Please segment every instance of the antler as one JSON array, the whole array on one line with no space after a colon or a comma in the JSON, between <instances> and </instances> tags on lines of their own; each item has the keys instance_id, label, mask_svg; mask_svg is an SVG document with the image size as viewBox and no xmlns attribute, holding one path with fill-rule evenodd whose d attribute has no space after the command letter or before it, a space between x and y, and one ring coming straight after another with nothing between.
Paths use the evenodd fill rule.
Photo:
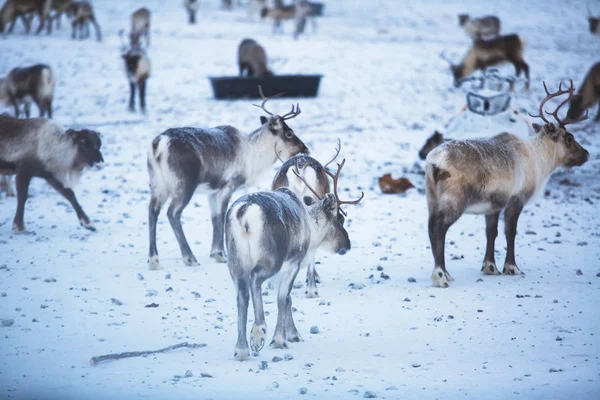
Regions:
<instances>
[{"instance_id":1,"label":"antler","mask_svg":"<svg viewBox=\"0 0 600 400\"><path fill-rule=\"evenodd\" d=\"M282 164L286 162L280 157L278 150L277 152L277 143L275 143L274 148L275 153L277 157L282 163Z\"/></svg>"},{"instance_id":2,"label":"antler","mask_svg":"<svg viewBox=\"0 0 600 400\"><path fill-rule=\"evenodd\" d=\"M255 106L262 109L263 111L269 115L274 115L274 114L268 111L265 107L265 105L268 100L280 97L286 93L282 92L275 95L274 96L266 97L263 92L262 87L261 85L258 85L259 92L263 100L263 101L261 105L253 104Z\"/></svg>"},{"instance_id":3,"label":"antler","mask_svg":"<svg viewBox=\"0 0 600 400\"><path fill-rule=\"evenodd\" d=\"M338 143L336 149L336 153L334 157L328 162L323 166L326 169L328 165L334 161L338 156L340 152L341 148L341 142L339 138L338 139Z\"/></svg>"},{"instance_id":4,"label":"antler","mask_svg":"<svg viewBox=\"0 0 600 400\"><path fill-rule=\"evenodd\" d=\"M325 171L332 179L334 184L334 194L337 200L338 208L342 214L346 215L347 214L339 207L343 204L357 204L362 200L364 196L364 192L362 192L360 198L356 200L350 201L344 201L340 199L337 188L338 188L338 182L341 171L345 163L346 159L343 159L341 164L338 164L338 168L336 173L334 174L329 171L326 168Z\"/></svg>"},{"instance_id":5,"label":"antler","mask_svg":"<svg viewBox=\"0 0 600 400\"><path fill-rule=\"evenodd\" d=\"M582 121L588 118L588 111L587 109L585 115L579 118L575 119L571 119L567 118L563 120L559 119L558 113L561 107L568 103L574 96L575 87L574 89L572 78L570 81L570 87L566 90L562 90L562 81L559 85L559 90L554 93L550 93L544 81L543 84L545 91L547 95L540 104L540 114L536 115L528 114L533 117L538 117L542 119L545 123L550 123L544 116L544 112L549 115L552 115L560 127L564 128L568 124L570 124ZM569 94L566 100L560 103L553 113L543 110L545 103L552 98L557 97L564 94Z\"/></svg>"},{"instance_id":6,"label":"antler","mask_svg":"<svg viewBox=\"0 0 600 400\"><path fill-rule=\"evenodd\" d=\"M300 114L301 112L299 105L300 104L296 104L296 109L294 109L294 105L292 105L292 111L286 114L281 117L284 120L288 120L294 118Z\"/></svg>"},{"instance_id":7,"label":"antler","mask_svg":"<svg viewBox=\"0 0 600 400\"><path fill-rule=\"evenodd\" d=\"M296 159L295 170L293 167L292 170L294 173L307 187L316 197L317 199L321 200L323 199L308 183L303 176L300 175L299 170L298 162L298 158Z\"/></svg>"}]
</instances>

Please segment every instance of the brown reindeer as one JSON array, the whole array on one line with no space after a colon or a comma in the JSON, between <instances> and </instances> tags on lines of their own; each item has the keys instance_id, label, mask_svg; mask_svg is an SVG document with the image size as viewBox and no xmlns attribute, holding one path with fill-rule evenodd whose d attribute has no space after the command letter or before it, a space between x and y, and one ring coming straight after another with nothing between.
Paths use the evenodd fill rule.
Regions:
<instances>
[{"instance_id":1,"label":"brown reindeer","mask_svg":"<svg viewBox=\"0 0 600 400\"><path fill-rule=\"evenodd\" d=\"M52 119L52 106L55 84L54 75L50 66L43 64L38 64L29 67L12 69L6 78L0 80L0 102L13 106L15 111L15 117L19 117L19 108L21 104L25 103L25 112L26 118L30 118L30 104L33 100L38 107L40 112L40 117L46 116Z\"/></svg>"},{"instance_id":2,"label":"brown reindeer","mask_svg":"<svg viewBox=\"0 0 600 400\"><path fill-rule=\"evenodd\" d=\"M151 14L149 10L145 7L137 10L132 14L131 21L131 30L130 37L132 46L136 46L140 44L141 36L145 36L146 45L149 46L150 44L150 18Z\"/></svg>"},{"instance_id":3,"label":"brown reindeer","mask_svg":"<svg viewBox=\"0 0 600 400\"><path fill-rule=\"evenodd\" d=\"M74 1L69 6L66 11L72 22L72 38L75 39L78 32L80 40L81 39L89 37L89 21L93 24L96 32L97 40L101 42L101 34L100 27L95 18L92 6L88 1Z\"/></svg>"},{"instance_id":4,"label":"brown reindeer","mask_svg":"<svg viewBox=\"0 0 600 400\"><path fill-rule=\"evenodd\" d=\"M575 95L571 101L569 109L567 113L567 118L575 119L580 117L586 109L598 103L599 107L598 112L594 120L596 122L600 121L600 62L592 66L586 75L577 95Z\"/></svg>"},{"instance_id":5,"label":"brown reindeer","mask_svg":"<svg viewBox=\"0 0 600 400\"><path fill-rule=\"evenodd\" d=\"M472 18L467 14L459 14L458 16L460 25L467 34L467 35L473 39L480 39L486 37L490 38L498 36L500 33L500 21L498 17L494 16L487 16L479 18Z\"/></svg>"},{"instance_id":6,"label":"brown reindeer","mask_svg":"<svg viewBox=\"0 0 600 400\"><path fill-rule=\"evenodd\" d=\"M55 20L57 27L60 30L61 24L62 15L67 13L67 9L72 2L72 0L51 0L50 12L48 16L47 30L49 34L52 33L53 24Z\"/></svg>"},{"instance_id":7,"label":"brown reindeer","mask_svg":"<svg viewBox=\"0 0 600 400\"><path fill-rule=\"evenodd\" d=\"M550 93L544 85L547 95L540 105L539 116L545 122L544 126L534 125L537 135L524 139L509 133L502 133L491 138L468 140L454 140L441 145L428 154L426 161L426 187L429 216L428 230L435 264L432 275L433 285L439 287L447 287L452 279L446 268L444 253L446 232L465 213L486 215L487 247L481 271L488 276L501 274L495 263L495 243L500 212L504 210L507 250L503 273L510 275L522 274L515 261L515 241L518 219L524 207L537 193L541 192L553 171L561 166L568 167L581 166L588 160L589 154L566 129L566 125L585 119L587 115L577 120L558 118L559 109L575 95L572 80L571 87L564 91L560 85L558 92ZM568 97L550 114L555 118L557 126L545 118L544 104L551 99L568 93Z\"/></svg>"},{"instance_id":8,"label":"brown reindeer","mask_svg":"<svg viewBox=\"0 0 600 400\"><path fill-rule=\"evenodd\" d=\"M14 25L18 17L21 17L24 21L26 32L29 33L30 29L30 23L31 19L25 15L32 13L37 14L40 20L40 24L36 32L36 35L41 32L48 17L50 9L50 0L6 0L6 1L0 10L0 33L4 33L6 25L10 23L11 25L8 30L9 34L14 29Z\"/></svg>"},{"instance_id":9,"label":"brown reindeer","mask_svg":"<svg viewBox=\"0 0 600 400\"><path fill-rule=\"evenodd\" d=\"M274 74L267 68L267 57L264 48L255 41L256 40L245 38L240 44L238 50L238 64L241 77L245 72L247 76L256 77L269 76Z\"/></svg>"},{"instance_id":10,"label":"brown reindeer","mask_svg":"<svg viewBox=\"0 0 600 400\"><path fill-rule=\"evenodd\" d=\"M529 89L529 67L523 58L523 42L519 36L515 34L511 34L498 37L490 40L478 39L474 41L472 46L459 65L454 65L442 52L442 58L450 64L450 68L453 74L455 86L459 86L460 80L468 76L477 69L483 70L488 67L497 65L506 62L512 63L515 67L517 77L523 71L527 79L526 88Z\"/></svg>"}]
</instances>

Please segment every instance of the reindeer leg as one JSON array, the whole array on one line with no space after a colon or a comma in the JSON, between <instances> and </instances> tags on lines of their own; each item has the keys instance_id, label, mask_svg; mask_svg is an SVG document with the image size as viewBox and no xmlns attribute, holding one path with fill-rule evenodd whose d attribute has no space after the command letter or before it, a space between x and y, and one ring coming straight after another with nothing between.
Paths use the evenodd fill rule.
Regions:
<instances>
[{"instance_id":1,"label":"reindeer leg","mask_svg":"<svg viewBox=\"0 0 600 400\"><path fill-rule=\"evenodd\" d=\"M489 275L499 275L500 273L496 265L494 252L495 246L495 240L499 231L497 229L499 216L500 212L493 214L485 216L486 220L486 232L487 242L486 251L484 259L481 270L484 274Z\"/></svg>"},{"instance_id":2,"label":"reindeer leg","mask_svg":"<svg viewBox=\"0 0 600 400\"><path fill-rule=\"evenodd\" d=\"M293 284L299 270L299 264L294 265L286 262L280 270L280 280L278 294L278 316L273 339L270 345L272 348L279 349L283 349L287 348L286 339L286 327L288 323L287 319L292 318L291 313L291 292ZM287 315L289 311L291 315Z\"/></svg>"},{"instance_id":3,"label":"reindeer leg","mask_svg":"<svg viewBox=\"0 0 600 400\"><path fill-rule=\"evenodd\" d=\"M99 24L97 22L93 16L90 20L94 26L97 38L97 41L101 41L101 32ZM88 28L89 30L89 27Z\"/></svg>"},{"instance_id":4,"label":"reindeer leg","mask_svg":"<svg viewBox=\"0 0 600 400\"><path fill-rule=\"evenodd\" d=\"M238 319L237 323L238 327L238 337L235 349L234 358L239 361L243 361L249 359L249 348L246 336L247 322L249 299L249 290L248 277L235 275L233 270L241 271L238 273L242 275L243 273L242 269L239 265L231 263L230 268L236 288L237 296L237 303Z\"/></svg>"},{"instance_id":5,"label":"reindeer leg","mask_svg":"<svg viewBox=\"0 0 600 400\"><path fill-rule=\"evenodd\" d=\"M295 324L293 319L292 308L291 295L287 305L286 311L287 315L285 325L285 336L288 342L298 342L302 341L301 336ZM301 265L299 264L297 269L298 271ZM315 257L310 257L313 258Z\"/></svg>"},{"instance_id":6,"label":"reindeer leg","mask_svg":"<svg viewBox=\"0 0 600 400\"><path fill-rule=\"evenodd\" d=\"M45 23L46 18L45 17L43 13L44 12L38 12L39 20L40 18L40 23L35 35L38 35L43 30Z\"/></svg>"},{"instance_id":7,"label":"reindeer leg","mask_svg":"<svg viewBox=\"0 0 600 400\"><path fill-rule=\"evenodd\" d=\"M17 97L11 96L10 99L15 111L15 118L19 118L19 104L16 98Z\"/></svg>"},{"instance_id":8,"label":"reindeer leg","mask_svg":"<svg viewBox=\"0 0 600 400\"><path fill-rule=\"evenodd\" d=\"M76 19L72 21L72 39L76 39L76 35L78 24Z\"/></svg>"},{"instance_id":9,"label":"reindeer leg","mask_svg":"<svg viewBox=\"0 0 600 400\"><path fill-rule=\"evenodd\" d=\"M306 278L307 288L305 294L307 298L313 298L318 297L317 285L317 278L318 274L316 273L315 266L315 259L314 254L308 260L307 273Z\"/></svg>"},{"instance_id":10,"label":"reindeer leg","mask_svg":"<svg viewBox=\"0 0 600 400\"><path fill-rule=\"evenodd\" d=\"M45 102L43 101L39 101L41 102L36 102L36 104L39 110L40 116L40 117L44 117L45 112L46 108Z\"/></svg>"},{"instance_id":11,"label":"reindeer leg","mask_svg":"<svg viewBox=\"0 0 600 400\"><path fill-rule=\"evenodd\" d=\"M596 117L594 119L595 123L596 122L600 121L600 100L598 103L598 111ZM600 90L599 93L598 92L597 97L600 97Z\"/></svg>"},{"instance_id":12,"label":"reindeer leg","mask_svg":"<svg viewBox=\"0 0 600 400\"><path fill-rule=\"evenodd\" d=\"M33 176L31 172L24 168L18 168L16 175L17 204L17 210L13 222L13 231L16 233L21 233L25 232L24 221L23 223L24 216L24 212L25 204L27 200L28 196L28 190L30 182Z\"/></svg>"},{"instance_id":13,"label":"reindeer leg","mask_svg":"<svg viewBox=\"0 0 600 400\"><path fill-rule=\"evenodd\" d=\"M75 211L80 223L82 227L91 231L96 231L95 227L78 202L74 193L71 189L65 188L63 184L57 179L51 175L47 175L43 177L58 193L59 193L69 201Z\"/></svg>"},{"instance_id":14,"label":"reindeer leg","mask_svg":"<svg viewBox=\"0 0 600 400\"><path fill-rule=\"evenodd\" d=\"M181 184L177 194L172 196L172 199L169 207L167 213L168 218L179 244L184 264L188 266L194 266L199 265L189 246L182 228L181 219L181 215L183 210L189 203L196 187L193 183L184 182L186 183Z\"/></svg>"},{"instance_id":15,"label":"reindeer leg","mask_svg":"<svg viewBox=\"0 0 600 400\"><path fill-rule=\"evenodd\" d=\"M265 260L266 262L259 261L259 263L250 271L250 288L255 317L251 331L250 346L253 351L258 352L262 349L265 343L265 338L267 331L267 327L264 314L262 294L262 285L265 280L274 274L281 266L270 267L269 262Z\"/></svg>"},{"instance_id":16,"label":"reindeer leg","mask_svg":"<svg viewBox=\"0 0 600 400\"><path fill-rule=\"evenodd\" d=\"M28 101L26 101L24 106L26 118L29 119L30 117L31 107L31 103Z\"/></svg>"},{"instance_id":17,"label":"reindeer leg","mask_svg":"<svg viewBox=\"0 0 600 400\"><path fill-rule=\"evenodd\" d=\"M435 287L448 287L452 278L448 272L445 265L445 238L449 228L462 214L467 205L465 200L458 202L461 206L457 208L440 208L441 211L430 213L428 228L432 251L434 257L435 265L432 274L432 280ZM453 199L462 199L458 196Z\"/></svg>"},{"instance_id":18,"label":"reindeer leg","mask_svg":"<svg viewBox=\"0 0 600 400\"><path fill-rule=\"evenodd\" d=\"M504 274L513 275L517 275L521 274L521 270L517 267L515 259L515 241L517 230L518 219L523 208L524 204L521 200L515 197L510 200L505 212L505 232L507 244L507 252L503 272Z\"/></svg>"},{"instance_id":19,"label":"reindeer leg","mask_svg":"<svg viewBox=\"0 0 600 400\"><path fill-rule=\"evenodd\" d=\"M52 100L47 100L46 105L48 118L52 119Z\"/></svg>"},{"instance_id":20,"label":"reindeer leg","mask_svg":"<svg viewBox=\"0 0 600 400\"><path fill-rule=\"evenodd\" d=\"M142 111L142 113L146 114L146 105L145 101L146 87L146 79L143 79L139 81L139 95L140 107Z\"/></svg>"},{"instance_id":21,"label":"reindeer leg","mask_svg":"<svg viewBox=\"0 0 600 400\"><path fill-rule=\"evenodd\" d=\"M149 218L149 255L148 262L150 270L158 270L162 268L159 260L156 242L156 232L157 220L163 205L166 200L165 198L152 192L149 207L148 220Z\"/></svg>"},{"instance_id":22,"label":"reindeer leg","mask_svg":"<svg viewBox=\"0 0 600 400\"><path fill-rule=\"evenodd\" d=\"M226 187L217 192L209 195L209 203L213 228L213 236L210 257L215 258L216 262L223 263L228 262L224 249L224 231L225 215L233 190L231 187Z\"/></svg>"},{"instance_id":23,"label":"reindeer leg","mask_svg":"<svg viewBox=\"0 0 600 400\"><path fill-rule=\"evenodd\" d=\"M134 110L135 112L135 107L134 103L135 97L135 83L130 82L130 94L129 111L133 112Z\"/></svg>"}]
</instances>

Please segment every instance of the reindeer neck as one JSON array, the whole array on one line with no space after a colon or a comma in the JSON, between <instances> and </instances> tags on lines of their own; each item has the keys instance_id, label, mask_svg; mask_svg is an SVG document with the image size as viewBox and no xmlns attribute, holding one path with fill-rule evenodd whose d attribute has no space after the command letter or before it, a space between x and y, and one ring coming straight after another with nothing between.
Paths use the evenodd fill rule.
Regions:
<instances>
[{"instance_id":1,"label":"reindeer neck","mask_svg":"<svg viewBox=\"0 0 600 400\"><path fill-rule=\"evenodd\" d=\"M308 209L310 233L309 249L316 250L323 242L327 234L327 230L324 230L322 226L318 223L318 215L319 211L317 205L313 206Z\"/></svg>"},{"instance_id":2,"label":"reindeer neck","mask_svg":"<svg viewBox=\"0 0 600 400\"><path fill-rule=\"evenodd\" d=\"M556 143L549 138L541 134L538 134L530 139L528 143L528 147L532 157L533 165L535 165L540 178L548 178L552 173L560 164Z\"/></svg>"},{"instance_id":3,"label":"reindeer neck","mask_svg":"<svg viewBox=\"0 0 600 400\"><path fill-rule=\"evenodd\" d=\"M276 161L275 144L276 136L270 131L266 125L264 125L256 131L251 133L247 138L248 148L246 155L246 165L247 175L250 180L254 180L271 168Z\"/></svg>"}]
</instances>

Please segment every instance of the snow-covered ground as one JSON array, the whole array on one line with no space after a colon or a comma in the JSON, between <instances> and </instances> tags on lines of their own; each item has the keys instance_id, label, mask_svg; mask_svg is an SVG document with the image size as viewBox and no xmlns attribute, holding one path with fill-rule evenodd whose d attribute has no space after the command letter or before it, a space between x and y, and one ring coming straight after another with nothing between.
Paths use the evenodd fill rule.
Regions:
<instances>
[{"instance_id":1,"label":"snow-covered ground","mask_svg":"<svg viewBox=\"0 0 600 400\"><path fill-rule=\"evenodd\" d=\"M590 161L581 168L555 173L542 196L528 205L520 220L516 255L525 276L481 276L480 269L485 246L484 218L466 215L448 232L447 265L455 280L447 290L431 287L432 260L427 233L423 179L415 165L418 149L434 129L439 129L464 104L464 92L453 88L447 64L438 57L442 49L458 61L471 42L458 27L456 13L498 14L504 32L518 32L526 42L525 57L531 68L532 90L513 94L513 106L535 113L543 94L542 79L555 89L560 79L573 78L578 86L589 67L598 60L600 41L588 33L584 1L428 1L412 0L328 1L317 32L293 41L288 23L284 35L271 35L271 24L248 21L245 10L221 11L217 1L202 0L196 26L189 26L181 2L98 0L94 2L105 40L71 41L69 28L47 36L24 36L21 26L0 43L0 73L37 62L50 63L58 77L54 119L66 127L87 127L102 132L105 168L87 172L75 192L99 231L91 233L80 227L70 205L41 180L33 181L24 219L30 234L14 235L11 230L16 198L0 198L0 318L14 325L0 328L0 398L76 399L175 398L186 399L293 398L305 387L307 397L361 398L370 390L380 398L600 399L600 276L600 126L589 120L570 129L590 152ZM347 208L352 251L344 256L319 254L320 299L306 299L303 287L293 290L294 317L304 339L284 351L266 348L243 364L232 359L236 336L235 292L226 266L208 258L211 234L207 198L197 194L184 213L184 228L201 266L185 267L180 260L178 246L164 213L159 220L158 243L164 271L146 270L148 184L144 149L153 137L169 127L231 124L249 132L258 127L260 112L250 101L214 101L207 76L236 75L236 47L243 37L253 37L265 46L269 57L288 60L273 66L280 73L323 73L319 98L299 100L303 114L289 123L319 159L329 159L339 137L347 164L340 184L353 196L366 191L362 204ZM130 13L141 5L152 9L152 75L148 84L148 115L127 113L128 88L120 57L119 29L127 27ZM115 352L156 349L184 341L206 343L207 347L90 365L90 357ZM381 195L376 178L388 172L409 177L417 187L402 195ZM275 292L265 287L268 335L272 335L276 313ZM271 108L287 112L292 100L274 100ZM504 261L504 237L498 236L497 260ZM267 189L273 174L266 174L260 186L247 191ZM273 362L272 358L291 354L293 360ZM304 285L302 270L296 284ZM321 333L309 333L314 325Z\"/></svg>"}]
</instances>

